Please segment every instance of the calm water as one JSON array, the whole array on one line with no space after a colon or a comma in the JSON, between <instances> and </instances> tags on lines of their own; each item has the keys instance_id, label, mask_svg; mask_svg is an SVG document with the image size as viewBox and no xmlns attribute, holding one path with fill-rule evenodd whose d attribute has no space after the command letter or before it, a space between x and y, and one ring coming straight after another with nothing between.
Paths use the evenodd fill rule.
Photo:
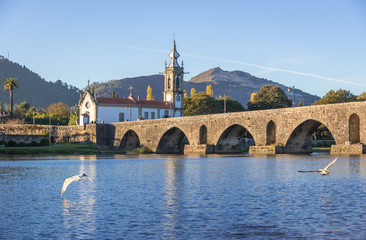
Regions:
<instances>
[{"instance_id":1,"label":"calm water","mask_svg":"<svg viewBox=\"0 0 366 240\"><path fill-rule=\"evenodd\" d=\"M327 165L334 157L327 155L282 155L267 157L229 156L198 156L197 157L150 155L141 157L127 156L77 156L0 158L0 239L196 239L292 239L366 239L366 157L342 157L331 167L332 173L326 177L316 173L298 173L297 170L316 170ZM95 185L87 181L71 183L61 199L60 193L64 178L85 172L95 181Z\"/></svg>"}]
</instances>

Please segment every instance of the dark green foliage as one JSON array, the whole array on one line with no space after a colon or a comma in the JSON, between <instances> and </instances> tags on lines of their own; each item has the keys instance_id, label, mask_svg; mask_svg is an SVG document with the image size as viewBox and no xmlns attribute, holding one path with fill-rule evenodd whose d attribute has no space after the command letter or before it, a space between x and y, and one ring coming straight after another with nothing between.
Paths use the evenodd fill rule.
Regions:
<instances>
[{"instance_id":1,"label":"dark green foliage","mask_svg":"<svg viewBox=\"0 0 366 240\"><path fill-rule=\"evenodd\" d=\"M40 141L40 145L43 146L48 146L49 144L49 140L47 139L43 139Z\"/></svg>"},{"instance_id":2,"label":"dark green foliage","mask_svg":"<svg viewBox=\"0 0 366 240\"><path fill-rule=\"evenodd\" d=\"M203 115L207 114L224 113L224 98L220 98L216 99L206 94L206 93L201 92L189 97L184 99L184 104L185 110L184 115L186 116ZM235 100L231 99L231 98L227 96L225 97L226 103L226 112L235 112L244 111L245 109L240 103Z\"/></svg>"},{"instance_id":3,"label":"dark green foliage","mask_svg":"<svg viewBox=\"0 0 366 240\"><path fill-rule=\"evenodd\" d=\"M347 102L352 102L357 100L357 97L347 90L340 89L336 91L332 90L328 91L319 101L315 101L314 104L314 105L325 104L340 103Z\"/></svg>"},{"instance_id":4,"label":"dark green foliage","mask_svg":"<svg viewBox=\"0 0 366 240\"><path fill-rule=\"evenodd\" d=\"M245 111L245 109L238 101L234 100L231 98L227 96L226 96L224 102L224 98L219 98L215 99L221 104L222 113L224 108L224 104L226 101L226 112L236 112Z\"/></svg>"},{"instance_id":5,"label":"dark green foliage","mask_svg":"<svg viewBox=\"0 0 366 240\"><path fill-rule=\"evenodd\" d=\"M7 145L9 147L15 147L19 145L14 141L10 140Z\"/></svg>"},{"instance_id":6,"label":"dark green foliage","mask_svg":"<svg viewBox=\"0 0 366 240\"><path fill-rule=\"evenodd\" d=\"M2 145L7 146L7 142L3 140L0 140L0 145Z\"/></svg>"},{"instance_id":7,"label":"dark green foliage","mask_svg":"<svg viewBox=\"0 0 366 240\"><path fill-rule=\"evenodd\" d=\"M30 146L41 146L41 144L35 141L32 141L30 144Z\"/></svg>"},{"instance_id":8,"label":"dark green foliage","mask_svg":"<svg viewBox=\"0 0 366 240\"><path fill-rule=\"evenodd\" d=\"M143 154L148 154L153 153L151 152L153 151L148 148L144 146L142 146L142 147L134 149L132 152L132 153Z\"/></svg>"},{"instance_id":9,"label":"dark green foliage","mask_svg":"<svg viewBox=\"0 0 366 240\"><path fill-rule=\"evenodd\" d=\"M27 146L27 144L23 142L19 142L18 145L19 147L23 147Z\"/></svg>"},{"instance_id":10,"label":"dark green foliage","mask_svg":"<svg viewBox=\"0 0 366 240\"><path fill-rule=\"evenodd\" d=\"M200 92L200 93L196 94L193 96L189 97L184 100L184 109L185 107L184 115L187 116L201 115L218 113L222 112L221 110L223 109L219 101L218 102L215 98L211 97L204 93Z\"/></svg>"},{"instance_id":11,"label":"dark green foliage","mask_svg":"<svg viewBox=\"0 0 366 240\"><path fill-rule=\"evenodd\" d=\"M283 108L292 106L292 101L287 97L285 93L280 87L273 85L264 85L260 90L255 96L253 102L249 101L247 105L249 110L259 110L266 109Z\"/></svg>"},{"instance_id":12,"label":"dark green foliage","mask_svg":"<svg viewBox=\"0 0 366 240\"><path fill-rule=\"evenodd\" d=\"M14 104L19 104L22 102L26 101L34 106L41 107L47 107L51 103L60 102L64 102L73 105L78 102L80 94L80 90L75 87L62 82L60 79L55 82L48 82L44 80L41 76L33 72L27 68L0 56L0 80L3 81L8 78L11 77L17 78L20 87L16 89L13 94L14 96ZM4 97L3 100L5 103L9 104L9 98Z\"/></svg>"},{"instance_id":13,"label":"dark green foliage","mask_svg":"<svg viewBox=\"0 0 366 240\"><path fill-rule=\"evenodd\" d=\"M361 94L357 96L357 100L360 101L366 101L366 92L362 92Z\"/></svg>"}]
</instances>

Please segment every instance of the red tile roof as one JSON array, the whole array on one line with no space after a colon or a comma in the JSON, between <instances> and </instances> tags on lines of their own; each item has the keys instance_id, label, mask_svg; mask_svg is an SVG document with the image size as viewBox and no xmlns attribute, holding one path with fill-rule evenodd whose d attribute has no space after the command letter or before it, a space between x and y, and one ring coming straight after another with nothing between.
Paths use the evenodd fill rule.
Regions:
<instances>
[{"instance_id":1,"label":"red tile roof","mask_svg":"<svg viewBox=\"0 0 366 240\"><path fill-rule=\"evenodd\" d=\"M144 107L150 107L169 108L174 108L174 106L172 103L165 101L156 101L140 100L139 103L137 99L133 97L134 101L130 98L115 98L101 97L97 97L98 104L109 105L138 105Z\"/></svg>"}]
</instances>

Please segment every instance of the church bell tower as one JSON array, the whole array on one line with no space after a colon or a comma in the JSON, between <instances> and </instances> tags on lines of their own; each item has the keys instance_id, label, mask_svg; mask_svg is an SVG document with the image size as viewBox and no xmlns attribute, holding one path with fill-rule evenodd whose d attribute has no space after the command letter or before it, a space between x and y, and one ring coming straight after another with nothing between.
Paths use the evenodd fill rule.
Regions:
<instances>
[{"instance_id":1,"label":"church bell tower","mask_svg":"<svg viewBox=\"0 0 366 240\"><path fill-rule=\"evenodd\" d=\"M183 66L183 60L180 67L177 60L180 55L176 49L176 44L174 39L173 44L173 48L169 55L171 61L169 65L165 62L164 83L164 101L170 102L175 106L175 110L173 112L173 117L179 117L183 116L184 110L184 104L183 81L183 77L184 73Z\"/></svg>"}]
</instances>

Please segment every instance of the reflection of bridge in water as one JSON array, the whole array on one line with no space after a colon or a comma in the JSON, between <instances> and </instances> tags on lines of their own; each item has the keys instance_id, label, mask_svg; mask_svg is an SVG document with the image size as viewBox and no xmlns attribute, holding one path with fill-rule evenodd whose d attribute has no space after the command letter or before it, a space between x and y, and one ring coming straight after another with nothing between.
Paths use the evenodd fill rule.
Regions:
<instances>
[{"instance_id":1,"label":"reflection of bridge in water","mask_svg":"<svg viewBox=\"0 0 366 240\"><path fill-rule=\"evenodd\" d=\"M352 153L357 154L366 153L366 106L366 102L346 103L302 107L254 111L175 118L116 123L112 123L114 142L114 146L123 149L130 150L143 145L158 153L205 153L234 153L239 151L240 139L244 136L252 136L255 143L250 149L250 153L307 153L311 147L311 140L312 134L322 123L331 132L336 144L332 146L331 153L336 154L348 154Z\"/></svg>"}]
</instances>

